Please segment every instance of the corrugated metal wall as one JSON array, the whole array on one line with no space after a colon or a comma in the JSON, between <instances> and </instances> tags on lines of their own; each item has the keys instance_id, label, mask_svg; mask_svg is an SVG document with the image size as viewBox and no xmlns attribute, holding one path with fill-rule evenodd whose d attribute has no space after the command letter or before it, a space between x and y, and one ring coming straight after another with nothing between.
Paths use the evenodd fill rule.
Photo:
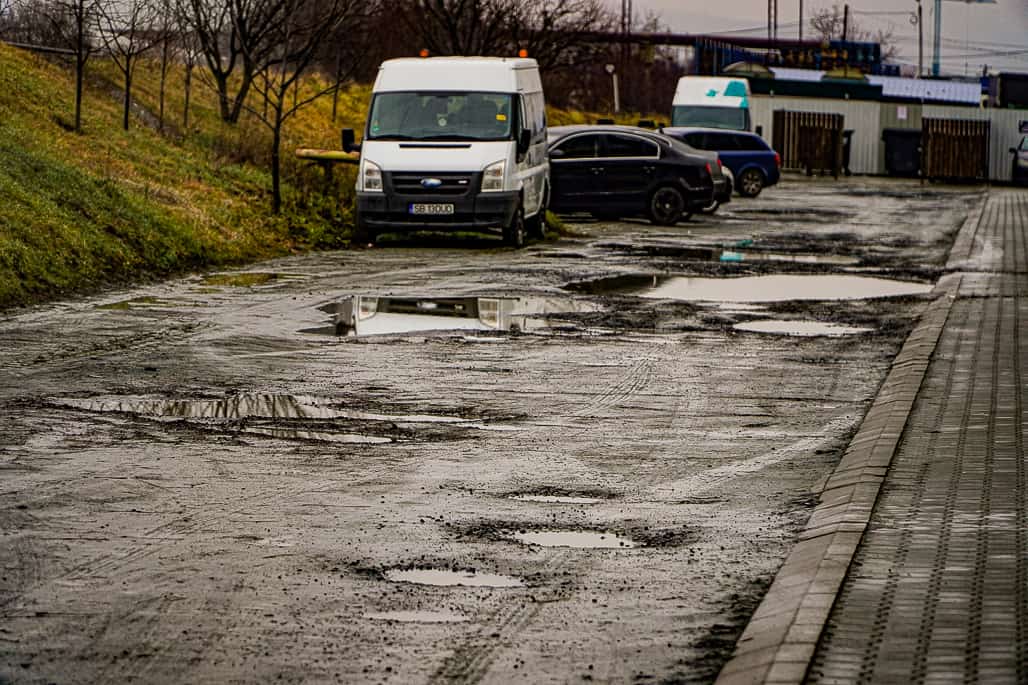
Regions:
<instances>
[{"instance_id":1,"label":"corrugated metal wall","mask_svg":"<svg viewBox=\"0 0 1028 685\"><path fill-rule=\"evenodd\" d=\"M880 103L876 102L769 96L752 96L751 101L751 115L755 125L763 126L763 137L769 141L773 140L773 111L778 110L837 113L845 116L844 129L854 131L851 144L850 170L857 174L873 174L884 173L884 163L881 159Z\"/></svg>"},{"instance_id":2,"label":"corrugated metal wall","mask_svg":"<svg viewBox=\"0 0 1028 685\"><path fill-rule=\"evenodd\" d=\"M1022 137L1018 132L1018 122L1028 119L1028 110L977 109L969 107L888 103L758 95L751 97L751 115L755 126L761 126L763 137L769 141L773 140L773 111L780 110L838 113L845 117L844 129L854 131L851 146L850 170L858 174L885 174L885 154L881 131L888 128L920 129L923 117L991 121L989 170L991 180L1007 181L1011 179L1011 154L1008 149L1017 145Z\"/></svg>"}]
</instances>

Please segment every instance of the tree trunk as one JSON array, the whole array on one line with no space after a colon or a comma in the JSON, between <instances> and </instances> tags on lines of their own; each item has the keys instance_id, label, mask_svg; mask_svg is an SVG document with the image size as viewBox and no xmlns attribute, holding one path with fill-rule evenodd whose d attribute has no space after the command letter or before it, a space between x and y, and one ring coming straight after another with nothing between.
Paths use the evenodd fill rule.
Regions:
<instances>
[{"instance_id":1,"label":"tree trunk","mask_svg":"<svg viewBox=\"0 0 1028 685\"><path fill-rule=\"evenodd\" d=\"M82 106L85 64L88 56L86 51L85 36L85 10L80 2L76 7L76 71L74 126L74 132L81 133Z\"/></svg>"},{"instance_id":2,"label":"tree trunk","mask_svg":"<svg viewBox=\"0 0 1028 685\"><path fill-rule=\"evenodd\" d=\"M126 57L125 82L123 112L123 130L129 131L129 122L131 98L132 64L131 57Z\"/></svg>"},{"instance_id":3,"label":"tree trunk","mask_svg":"<svg viewBox=\"0 0 1028 685\"><path fill-rule=\"evenodd\" d=\"M159 98L159 127L162 132L164 131L165 113L165 99L166 79L169 63L169 46L170 42L166 36L162 44L162 49L160 73Z\"/></svg>"},{"instance_id":4,"label":"tree trunk","mask_svg":"<svg viewBox=\"0 0 1028 685\"><path fill-rule=\"evenodd\" d=\"M191 76L193 68L193 64L187 64L185 68L184 87L183 129L183 130L188 133L189 120L189 113L191 89Z\"/></svg>"},{"instance_id":5,"label":"tree trunk","mask_svg":"<svg viewBox=\"0 0 1028 685\"><path fill-rule=\"evenodd\" d=\"M271 163L272 179L273 203L272 210L275 215L280 213L282 203L280 181L280 154L282 122L281 107L276 109L273 131Z\"/></svg>"}]
</instances>

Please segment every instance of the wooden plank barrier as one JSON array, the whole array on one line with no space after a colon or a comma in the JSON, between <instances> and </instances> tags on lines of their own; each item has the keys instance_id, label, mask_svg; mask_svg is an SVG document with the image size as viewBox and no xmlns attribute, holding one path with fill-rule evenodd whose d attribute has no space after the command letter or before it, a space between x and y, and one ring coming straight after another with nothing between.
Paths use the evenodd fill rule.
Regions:
<instances>
[{"instance_id":1,"label":"wooden plank barrier","mask_svg":"<svg viewBox=\"0 0 1028 685\"><path fill-rule=\"evenodd\" d=\"M966 180L986 180L989 176L989 153L990 121L924 118L922 124L922 176L929 179Z\"/></svg>"},{"instance_id":2,"label":"wooden plank barrier","mask_svg":"<svg viewBox=\"0 0 1028 685\"><path fill-rule=\"evenodd\" d=\"M844 115L838 113L808 112L777 110L773 114L773 148L782 155L782 168L805 170L808 176L816 172L824 175L829 173L837 179L843 167L843 143Z\"/></svg>"}]
</instances>

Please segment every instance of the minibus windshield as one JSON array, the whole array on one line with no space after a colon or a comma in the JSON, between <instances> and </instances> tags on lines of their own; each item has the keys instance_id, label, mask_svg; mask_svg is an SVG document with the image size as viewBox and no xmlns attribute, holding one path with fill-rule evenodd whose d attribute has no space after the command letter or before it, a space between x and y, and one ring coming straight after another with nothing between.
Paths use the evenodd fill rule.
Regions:
<instances>
[{"instance_id":1,"label":"minibus windshield","mask_svg":"<svg viewBox=\"0 0 1028 685\"><path fill-rule=\"evenodd\" d=\"M681 105L672 107L672 126L681 127L689 126L696 127L709 127L744 131L749 129L748 109L737 107L709 106Z\"/></svg>"},{"instance_id":2,"label":"minibus windshield","mask_svg":"<svg viewBox=\"0 0 1028 685\"><path fill-rule=\"evenodd\" d=\"M512 95L503 93L483 92L386 92L376 94L372 103L366 140L457 140L480 141L512 139Z\"/></svg>"}]
</instances>

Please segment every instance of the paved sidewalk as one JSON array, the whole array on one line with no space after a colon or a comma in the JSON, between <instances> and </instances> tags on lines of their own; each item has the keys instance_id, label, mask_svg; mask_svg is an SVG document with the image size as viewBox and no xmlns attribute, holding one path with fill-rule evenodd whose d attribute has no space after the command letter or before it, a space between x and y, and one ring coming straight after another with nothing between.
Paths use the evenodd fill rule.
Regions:
<instances>
[{"instance_id":1,"label":"paved sidewalk","mask_svg":"<svg viewBox=\"0 0 1028 685\"><path fill-rule=\"evenodd\" d=\"M1022 330L1028 332L1028 192L993 190L980 214L974 213L957 237L948 266L952 272L936 290L940 294L897 358L890 376L825 491L796 551L790 556L719 678L719 683L1028 683L1028 462L1024 453L1028 427L1028 339L1021 345Z\"/></svg>"}]
</instances>

